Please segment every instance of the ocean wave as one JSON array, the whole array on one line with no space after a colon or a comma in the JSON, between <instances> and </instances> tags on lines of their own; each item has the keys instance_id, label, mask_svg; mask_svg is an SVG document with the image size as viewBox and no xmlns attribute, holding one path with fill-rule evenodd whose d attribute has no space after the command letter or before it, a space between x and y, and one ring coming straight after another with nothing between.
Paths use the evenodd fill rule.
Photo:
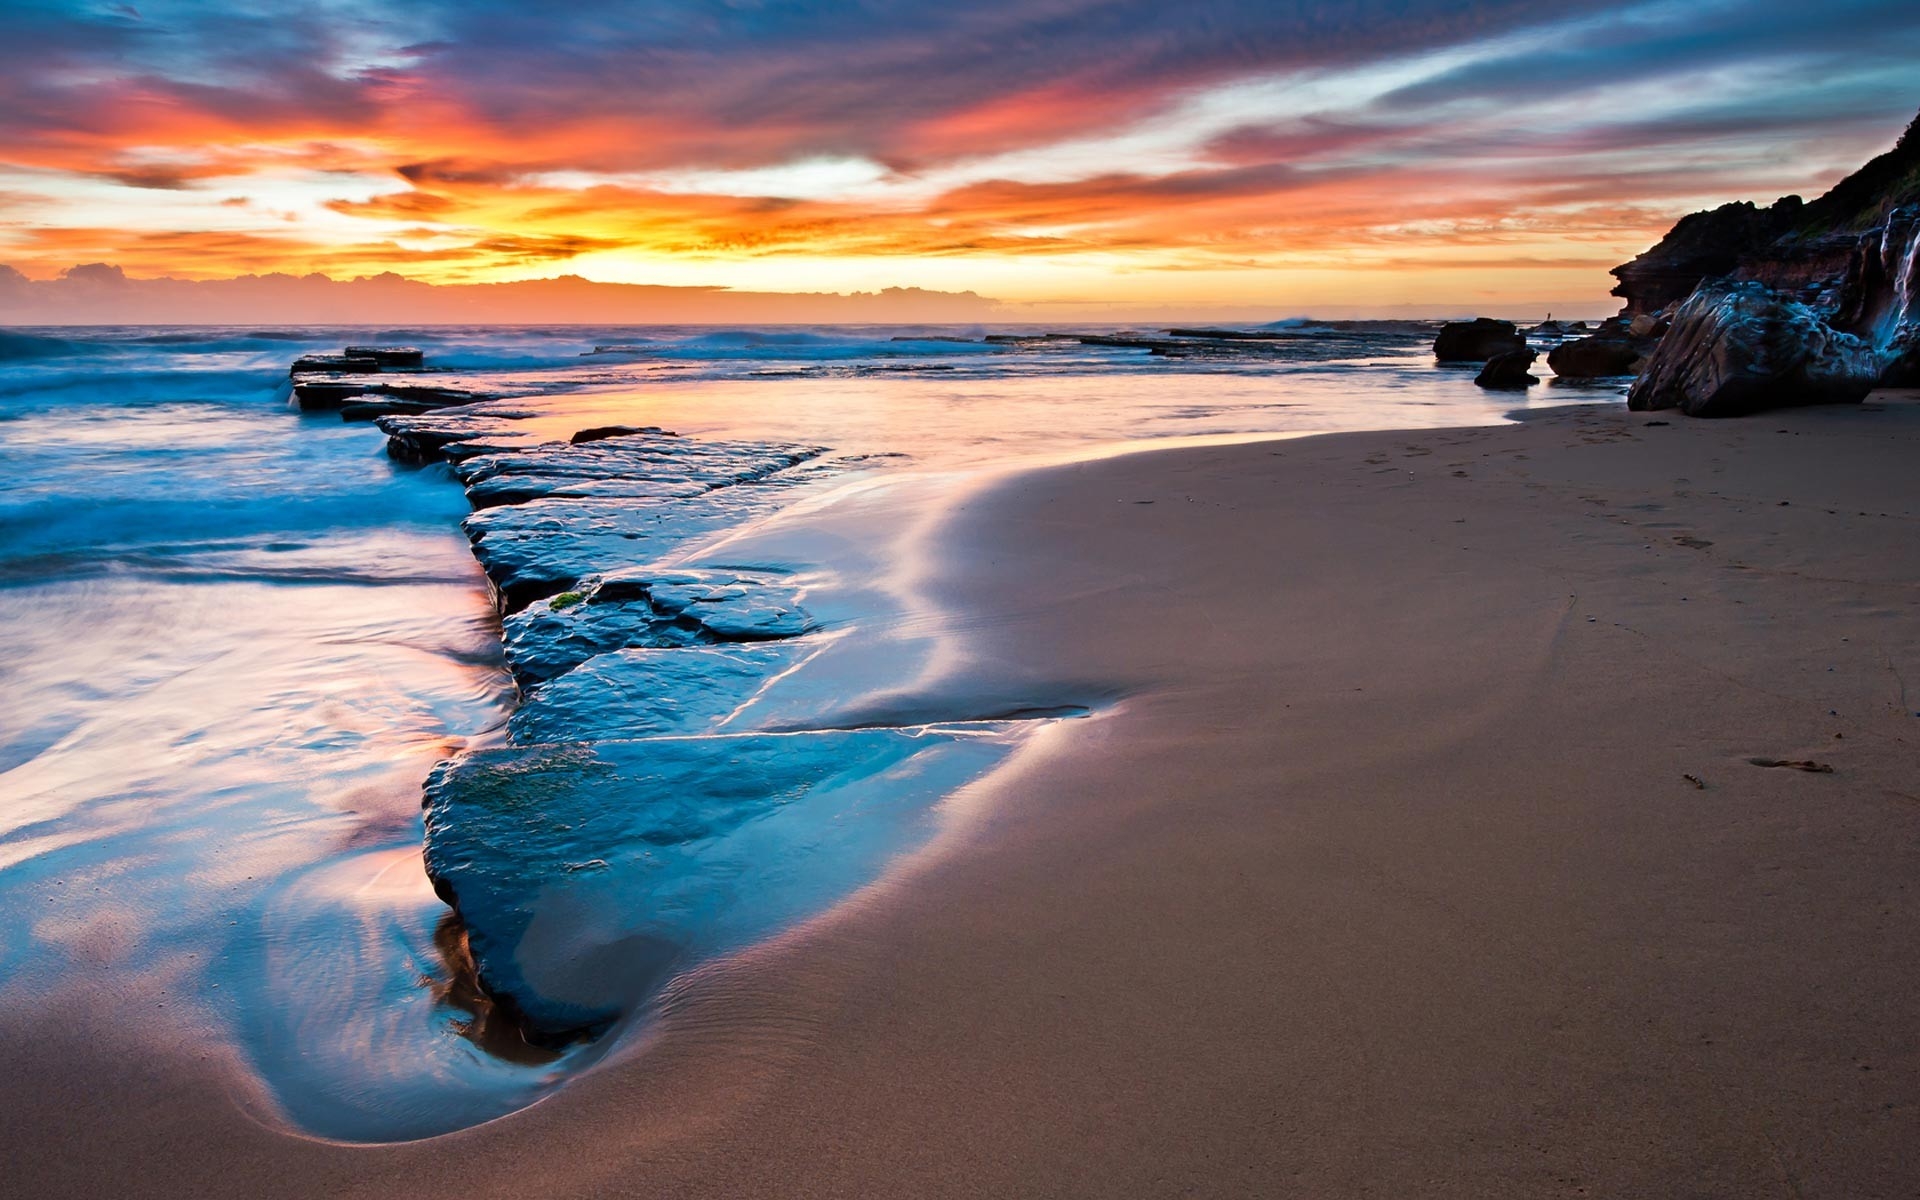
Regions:
<instances>
[{"instance_id":1,"label":"ocean wave","mask_svg":"<svg viewBox=\"0 0 1920 1200\"><path fill-rule=\"evenodd\" d=\"M76 343L61 338L4 330L0 330L0 361L9 363L39 359L69 356L81 349Z\"/></svg>"}]
</instances>

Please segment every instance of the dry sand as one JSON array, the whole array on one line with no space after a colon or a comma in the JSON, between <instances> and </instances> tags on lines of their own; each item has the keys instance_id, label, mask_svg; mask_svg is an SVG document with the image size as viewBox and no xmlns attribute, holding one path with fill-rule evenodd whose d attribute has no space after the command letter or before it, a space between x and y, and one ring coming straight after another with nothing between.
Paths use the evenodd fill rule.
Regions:
<instances>
[{"instance_id":1,"label":"dry sand","mask_svg":"<svg viewBox=\"0 0 1920 1200\"><path fill-rule=\"evenodd\" d=\"M1038 700L1100 697L1099 717L1065 724L962 804L955 836L826 919L692 980L656 1037L528 1112L428 1143L374 1149L313 1144L254 1119L259 1101L220 1055L131 1022L143 998L89 993L5 1022L0 1191L9 1195L346 1196L1915 1196L1920 1178L1920 402L1886 396L1864 409L1805 410L1719 424L1583 409L1511 426L1158 451L1018 475L956 512L935 584L976 633L967 676L1024 683ZM1819 761L1831 774L1753 765L1752 758Z\"/></svg>"}]
</instances>

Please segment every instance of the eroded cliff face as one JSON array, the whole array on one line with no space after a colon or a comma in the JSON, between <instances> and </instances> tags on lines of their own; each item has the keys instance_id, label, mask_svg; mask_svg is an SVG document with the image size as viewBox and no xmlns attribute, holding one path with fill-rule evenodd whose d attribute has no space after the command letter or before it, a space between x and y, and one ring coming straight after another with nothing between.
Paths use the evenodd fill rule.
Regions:
<instances>
[{"instance_id":1,"label":"eroded cliff face","mask_svg":"<svg viewBox=\"0 0 1920 1200\"><path fill-rule=\"evenodd\" d=\"M1882 386L1920 387L1920 263L1920 205L1908 205L1895 209L1875 235L1860 239L1832 320L1835 327L1855 333L1870 342L1882 364Z\"/></svg>"},{"instance_id":2,"label":"eroded cliff face","mask_svg":"<svg viewBox=\"0 0 1920 1200\"><path fill-rule=\"evenodd\" d=\"M1770 245L1799 224L1804 207L1801 197L1789 195L1766 209L1744 201L1684 216L1660 242L1630 262L1613 268L1610 273L1621 281L1611 291L1626 301L1622 316L1659 312L1689 296L1702 280L1733 274L1753 247Z\"/></svg>"},{"instance_id":3,"label":"eroded cliff face","mask_svg":"<svg viewBox=\"0 0 1920 1200\"><path fill-rule=\"evenodd\" d=\"M1658 313L1675 308L1707 280L1759 282L1786 300L1804 305L1835 331L1855 335L1872 347L1884 386L1920 386L1920 279L1916 279L1915 259L1920 253L1920 117L1916 117L1892 150L1873 159L1813 202L1788 195L1767 208L1741 202L1684 217L1655 247L1611 271L1620 281L1612 293L1624 299L1623 316Z\"/></svg>"},{"instance_id":4,"label":"eroded cliff face","mask_svg":"<svg viewBox=\"0 0 1920 1200\"><path fill-rule=\"evenodd\" d=\"M1790 195L1765 208L1742 202L1684 216L1656 246L1610 272L1620 281L1612 292L1625 300L1624 315L1657 312L1686 298L1703 279L1723 277L1761 282L1793 299L1837 314L1850 302L1858 309L1863 299L1848 292L1849 283L1869 252L1879 255L1891 216L1903 206L1920 204L1920 116L1916 118L1892 149L1872 160L1811 203Z\"/></svg>"}]
</instances>

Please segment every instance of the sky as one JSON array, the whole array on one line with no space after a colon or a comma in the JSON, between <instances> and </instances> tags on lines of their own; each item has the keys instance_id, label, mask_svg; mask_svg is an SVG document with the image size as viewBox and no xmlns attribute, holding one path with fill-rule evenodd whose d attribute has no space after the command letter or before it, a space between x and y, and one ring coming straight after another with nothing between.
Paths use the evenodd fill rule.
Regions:
<instances>
[{"instance_id":1,"label":"sky","mask_svg":"<svg viewBox=\"0 0 1920 1200\"><path fill-rule=\"evenodd\" d=\"M0 0L0 263L39 281L81 264L111 263L129 276L211 280L256 274L397 275L440 285L554 278L779 292L974 291L1016 317L1142 309L1310 311L1611 310L1606 270L1650 245L1682 213L1732 200L1815 194L1894 141L1920 105L1920 4L1797 0L1488 0L1482 3L1097 0L799 3L778 0L540 5L484 0L84 3Z\"/></svg>"}]
</instances>

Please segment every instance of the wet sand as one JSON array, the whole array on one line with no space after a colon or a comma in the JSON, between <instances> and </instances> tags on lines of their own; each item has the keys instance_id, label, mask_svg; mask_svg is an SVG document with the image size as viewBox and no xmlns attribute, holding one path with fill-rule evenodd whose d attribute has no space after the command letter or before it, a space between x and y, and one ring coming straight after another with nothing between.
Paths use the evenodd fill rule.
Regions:
<instances>
[{"instance_id":1,"label":"wet sand","mask_svg":"<svg viewBox=\"0 0 1920 1200\"><path fill-rule=\"evenodd\" d=\"M1134 454L1011 477L956 508L928 584L960 617L972 653L942 687L1096 703L1097 717L1058 724L1012 765L954 801L950 835L829 916L687 980L656 1033L530 1111L429 1142L375 1148L322 1145L278 1130L229 1054L170 1023L157 998L94 988L0 1021L0 1178L19 1196L713 1195L1896 1196L1920 1190L1920 492L1920 401L1889 395L1864 409L1805 410L1719 424L1587 408L1499 428L1360 435ZM1751 759L1815 761L1831 772L1756 765Z\"/></svg>"}]
</instances>

